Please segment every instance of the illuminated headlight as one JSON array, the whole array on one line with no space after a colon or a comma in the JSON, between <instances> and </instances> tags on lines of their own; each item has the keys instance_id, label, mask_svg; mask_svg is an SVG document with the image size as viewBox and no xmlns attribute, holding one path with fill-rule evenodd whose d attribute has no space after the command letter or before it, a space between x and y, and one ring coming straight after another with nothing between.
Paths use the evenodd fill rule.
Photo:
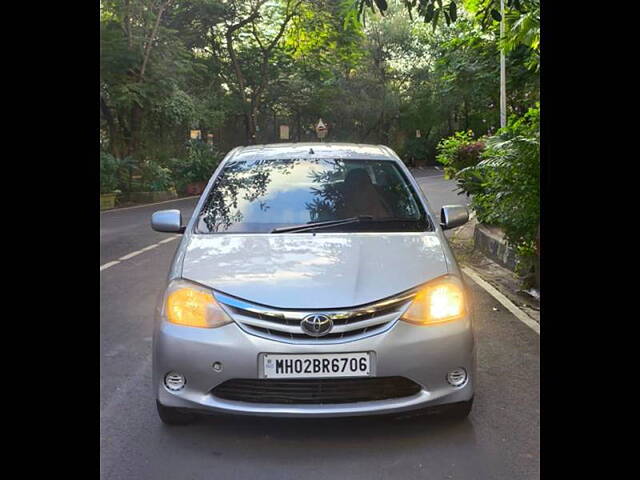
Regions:
<instances>
[{"instance_id":1,"label":"illuminated headlight","mask_svg":"<svg viewBox=\"0 0 640 480\"><path fill-rule=\"evenodd\" d=\"M402 320L413 323L423 325L435 324L455 320L465 316L467 312L463 286L458 278L451 275L446 275L430 282L422 287L416 295L408 309L402 317Z\"/></svg>"},{"instance_id":2,"label":"illuminated headlight","mask_svg":"<svg viewBox=\"0 0 640 480\"><path fill-rule=\"evenodd\" d=\"M211 290L196 284L182 280L175 280L169 285L165 297L164 313L168 322L184 326L204 328L216 328L231 323L232 320L226 313L214 298Z\"/></svg>"}]
</instances>

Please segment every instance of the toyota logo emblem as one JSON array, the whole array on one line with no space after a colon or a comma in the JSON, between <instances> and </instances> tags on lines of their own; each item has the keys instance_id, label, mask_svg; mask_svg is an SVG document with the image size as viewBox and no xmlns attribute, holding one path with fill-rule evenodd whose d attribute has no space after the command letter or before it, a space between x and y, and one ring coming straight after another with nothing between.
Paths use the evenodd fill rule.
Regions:
<instances>
[{"instance_id":1,"label":"toyota logo emblem","mask_svg":"<svg viewBox=\"0 0 640 480\"><path fill-rule=\"evenodd\" d=\"M300 324L302 330L308 335L314 337L320 337L328 334L331 330L333 326L333 320L326 315L320 314L312 314L303 318Z\"/></svg>"}]
</instances>

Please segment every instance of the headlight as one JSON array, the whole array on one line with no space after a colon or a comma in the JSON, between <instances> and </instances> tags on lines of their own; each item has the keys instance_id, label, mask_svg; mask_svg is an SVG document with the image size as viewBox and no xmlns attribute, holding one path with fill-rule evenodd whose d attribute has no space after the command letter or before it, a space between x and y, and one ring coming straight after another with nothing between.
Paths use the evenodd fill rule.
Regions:
<instances>
[{"instance_id":1,"label":"headlight","mask_svg":"<svg viewBox=\"0 0 640 480\"><path fill-rule=\"evenodd\" d=\"M205 328L216 328L231 323L231 319L214 298L211 290L193 283L182 280L175 280L168 286L165 298L165 315L168 322L185 326Z\"/></svg>"},{"instance_id":2,"label":"headlight","mask_svg":"<svg viewBox=\"0 0 640 480\"><path fill-rule=\"evenodd\" d=\"M466 315L466 305L463 288L459 279L450 275L446 275L430 282L421 288L414 298L408 309L402 317L405 321L422 325L427 325L445 322L457 319Z\"/></svg>"}]
</instances>

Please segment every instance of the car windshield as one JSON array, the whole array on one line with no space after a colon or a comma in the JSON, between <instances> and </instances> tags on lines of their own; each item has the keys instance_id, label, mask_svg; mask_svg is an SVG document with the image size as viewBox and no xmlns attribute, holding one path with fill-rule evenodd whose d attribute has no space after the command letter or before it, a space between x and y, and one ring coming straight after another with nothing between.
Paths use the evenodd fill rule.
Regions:
<instances>
[{"instance_id":1,"label":"car windshield","mask_svg":"<svg viewBox=\"0 0 640 480\"><path fill-rule=\"evenodd\" d=\"M230 161L218 176L199 214L196 229L197 233L268 233L276 229L346 219L356 219L345 224L316 226L318 231L342 232L367 231L427 231L430 224L413 188L393 161L345 159L259 159Z\"/></svg>"}]
</instances>

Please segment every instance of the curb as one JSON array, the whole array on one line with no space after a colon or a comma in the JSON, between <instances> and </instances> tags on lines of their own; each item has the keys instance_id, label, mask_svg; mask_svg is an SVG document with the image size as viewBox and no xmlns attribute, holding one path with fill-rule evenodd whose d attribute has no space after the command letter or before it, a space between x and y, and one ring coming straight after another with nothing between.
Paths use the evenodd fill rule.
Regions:
<instances>
[{"instance_id":1,"label":"curb","mask_svg":"<svg viewBox=\"0 0 640 480\"><path fill-rule=\"evenodd\" d=\"M485 226L478 223L475 227L474 234L474 247L483 253L487 257L504 267L514 272L519 262L518 257L514 249L508 246L505 240L491 231Z\"/></svg>"},{"instance_id":2,"label":"curb","mask_svg":"<svg viewBox=\"0 0 640 480\"><path fill-rule=\"evenodd\" d=\"M519 320L540 335L540 324L535 320L519 308L497 289L483 279L475 270L470 267L465 265L460 267L463 273L467 275L473 281L486 291L492 296L508 310Z\"/></svg>"}]
</instances>

